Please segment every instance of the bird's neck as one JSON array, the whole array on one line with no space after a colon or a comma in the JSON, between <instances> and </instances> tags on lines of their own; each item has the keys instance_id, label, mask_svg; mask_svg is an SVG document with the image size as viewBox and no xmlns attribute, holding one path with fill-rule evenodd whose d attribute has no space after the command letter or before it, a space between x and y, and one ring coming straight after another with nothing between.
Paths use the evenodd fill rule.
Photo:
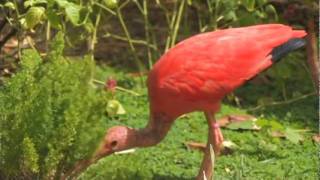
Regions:
<instances>
[{"instance_id":1,"label":"bird's neck","mask_svg":"<svg viewBox=\"0 0 320 180\"><path fill-rule=\"evenodd\" d=\"M162 113L153 113L150 117L148 124L145 128L138 130L135 131L134 136L135 137L133 146L138 147L146 147L155 145L162 141L167 134L170 129L171 126L174 121L174 119Z\"/></svg>"}]
</instances>

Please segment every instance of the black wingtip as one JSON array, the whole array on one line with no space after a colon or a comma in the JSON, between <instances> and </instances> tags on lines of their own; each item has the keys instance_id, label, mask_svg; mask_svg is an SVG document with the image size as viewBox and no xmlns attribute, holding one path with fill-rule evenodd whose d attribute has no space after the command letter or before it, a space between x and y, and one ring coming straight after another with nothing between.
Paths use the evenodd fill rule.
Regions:
<instances>
[{"instance_id":1,"label":"black wingtip","mask_svg":"<svg viewBox=\"0 0 320 180\"><path fill-rule=\"evenodd\" d=\"M292 38L285 43L281 45L274 48L271 53L272 57L272 60L274 63L279 61L280 59L284 57L289 53L302 47L305 46L306 42L307 41L303 38Z\"/></svg>"}]
</instances>

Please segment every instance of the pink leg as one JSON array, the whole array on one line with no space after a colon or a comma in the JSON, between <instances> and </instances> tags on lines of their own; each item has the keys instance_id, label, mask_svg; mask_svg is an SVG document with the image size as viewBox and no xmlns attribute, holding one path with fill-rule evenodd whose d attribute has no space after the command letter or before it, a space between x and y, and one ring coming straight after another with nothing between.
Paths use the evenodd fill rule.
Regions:
<instances>
[{"instance_id":1,"label":"pink leg","mask_svg":"<svg viewBox=\"0 0 320 180\"><path fill-rule=\"evenodd\" d=\"M220 155L221 151L223 147L222 145L224 140L223 135L222 133L219 125L216 121L217 120L214 120L210 122L212 127L213 141L213 147L216 155Z\"/></svg>"},{"instance_id":2,"label":"pink leg","mask_svg":"<svg viewBox=\"0 0 320 180\"><path fill-rule=\"evenodd\" d=\"M222 148L223 138L223 136L218 123L216 121L214 117L214 113L212 112L205 112L205 114L208 124L209 128L208 129L208 140L207 145L201 167L199 173L197 177L197 180L203 180L204 178L204 174L208 180L210 179L211 180L211 178L213 174L213 170L214 164L212 164L210 152L210 144L212 145L215 153L215 155L219 155Z\"/></svg>"}]
</instances>

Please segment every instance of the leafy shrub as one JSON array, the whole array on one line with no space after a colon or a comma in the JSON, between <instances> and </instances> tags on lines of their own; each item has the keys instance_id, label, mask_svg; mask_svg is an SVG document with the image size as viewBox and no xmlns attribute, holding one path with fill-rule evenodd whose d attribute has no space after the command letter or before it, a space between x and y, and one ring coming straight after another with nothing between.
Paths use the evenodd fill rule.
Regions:
<instances>
[{"instance_id":1,"label":"leafy shrub","mask_svg":"<svg viewBox=\"0 0 320 180\"><path fill-rule=\"evenodd\" d=\"M88 158L96 148L100 139L103 135L106 125L102 118L105 112L107 95L102 92L96 90L91 86L90 81L94 64L90 58L85 58L74 61L64 58L62 55L64 43L62 34L58 34L54 41L51 45L51 49L46 58L42 59L36 51L32 50L25 50L20 64L22 68L0 88L0 120L1 124L0 137L1 142L0 155L1 162L0 171L0 175L6 178L14 177L29 178L37 177L41 179L46 178L60 177L62 173L70 169L75 162L80 159Z\"/></svg>"},{"instance_id":2,"label":"leafy shrub","mask_svg":"<svg viewBox=\"0 0 320 180\"><path fill-rule=\"evenodd\" d=\"M232 27L254 25L252 24L268 23L277 21L278 19L277 13L274 7L266 0L245 0L241 1L235 0L224 1L218 0L207 0L208 11L201 10L201 4L203 7L203 2L193 1L194 6L198 7L200 9L200 13L201 17L200 21L204 20L205 26L216 28L223 28ZM206 20L209 19L209 21Z\"/></svg>"}]
</instances>

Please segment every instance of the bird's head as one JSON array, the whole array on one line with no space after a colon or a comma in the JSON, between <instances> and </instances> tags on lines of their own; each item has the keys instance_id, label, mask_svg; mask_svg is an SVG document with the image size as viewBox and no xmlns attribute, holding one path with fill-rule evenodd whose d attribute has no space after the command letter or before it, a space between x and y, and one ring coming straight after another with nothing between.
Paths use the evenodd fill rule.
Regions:
<instances>
[{"instance_id":1,"label":"bird's head","mask_svg":"<svg viewBox=\"0 0 320 180\"><path fill-rule=\"evenodd\" d=\"M108 130L101 144L96 153L96 158L101 158L109 155L115 152L116 152L128 149L133 147L133 142L135 142L134 137L135 139L135 130L124 126L116 126L109 129Z\"/></svg>"}]
</instances>

